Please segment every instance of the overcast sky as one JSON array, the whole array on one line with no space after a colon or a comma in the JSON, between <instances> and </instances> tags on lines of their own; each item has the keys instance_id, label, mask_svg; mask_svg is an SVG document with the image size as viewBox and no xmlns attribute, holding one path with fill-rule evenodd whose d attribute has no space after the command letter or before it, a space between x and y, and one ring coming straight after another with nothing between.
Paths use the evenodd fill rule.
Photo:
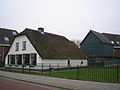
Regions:
<instances>
[{"instance_id":1,"label":"overcast sky","mask_svg":"<svg viewBox=\"0 0 120 90\"><path fill-rule=\"evenodd\" d=\"M0 28L16 29L19 33L20 32L26 28L36 29L36 31L38 27L42 27L45 28L45 31L48 32L57 34L62 35L66 37L71 40L74 39L78 39L82 40L86 35L89 31L91 29L96 31L101 32L111 33L120 34L120 0L0 0Z\"/></svg>"}]
</instances>

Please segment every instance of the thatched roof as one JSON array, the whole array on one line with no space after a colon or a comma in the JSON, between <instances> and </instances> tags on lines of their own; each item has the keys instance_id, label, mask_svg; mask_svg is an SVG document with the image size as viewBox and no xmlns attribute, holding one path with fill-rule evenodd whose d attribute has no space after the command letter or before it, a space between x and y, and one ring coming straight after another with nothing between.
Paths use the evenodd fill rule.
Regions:
<instances>
[{"instance_id":1,"label":"thatched roof","mask_svg":"<svg viewBox=\"0 0 120 90\"><path fill-rule=\"evenodd\" d=\"M71 41L70 41L64 37L62 36L49 33L46 32L42 33L41 32L37 30L25 29L25 30L16 36L17 38L17 36L26 35L29 40L32 44L38 53L41 57L43 59L83 59L87 58L86 55L84 55L76 45Z\"/></svg>"}]
</instances>

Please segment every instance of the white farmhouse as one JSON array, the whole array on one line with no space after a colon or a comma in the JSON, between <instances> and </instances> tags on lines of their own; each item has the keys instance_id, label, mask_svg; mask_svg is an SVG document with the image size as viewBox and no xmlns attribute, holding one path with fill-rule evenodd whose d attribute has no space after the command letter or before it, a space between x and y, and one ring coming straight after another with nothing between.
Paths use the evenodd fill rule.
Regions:
<instances>
[{"instance_id":1,"label":"white farmhouse","mask_svg":"<svg viewBox=\"0 0 120 90\"><path fill-rule=\"evenodd\" d=\"M25 30L17 35L14 40L6 56L5 61L6 66L10 65L15 66L19 66L23 65L23 64L27 66L28 65L32 65L36 66L36 67L42 63L47 64L55 65L58 64L62 66L74 66L78 65L87 66L87 59L86 55L84 55L76 45L71 41L62 36L57 35L45 32L44 33L44 28L38 28L38 30L25 29Z\"/></svg>"}]
</instances>

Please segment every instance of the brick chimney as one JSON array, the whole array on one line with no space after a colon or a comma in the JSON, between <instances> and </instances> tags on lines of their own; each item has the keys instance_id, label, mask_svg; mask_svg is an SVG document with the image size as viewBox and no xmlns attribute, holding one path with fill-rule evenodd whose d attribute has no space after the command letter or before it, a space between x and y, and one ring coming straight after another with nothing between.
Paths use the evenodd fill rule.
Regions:
<instances>
[{"instance_id":1,"label":"brick chimney","mask_svg":"<svg viewBox=\"0 0 120 90\"><path fill-rule=\"evenodd\" d=\"M44 28L41 27L37 29L39 30L37 31L44 32Z\"/></svg>"}]
</instances>

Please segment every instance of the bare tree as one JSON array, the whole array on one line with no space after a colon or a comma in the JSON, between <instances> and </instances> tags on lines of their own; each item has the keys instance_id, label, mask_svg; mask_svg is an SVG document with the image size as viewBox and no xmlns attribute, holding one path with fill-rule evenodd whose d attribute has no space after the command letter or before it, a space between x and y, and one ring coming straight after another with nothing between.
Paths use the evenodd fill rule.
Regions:
<instances>
[{"instance_id":1,"label":"bare tree","mask_svg":"<svg viewBox=\"0 0 120 90\"><path fill-rule=\"evenodd\" d=\"M80 48L80 46L81 40L77 40L73 39L72 41Z\"/></svg>"}]
</instances>

